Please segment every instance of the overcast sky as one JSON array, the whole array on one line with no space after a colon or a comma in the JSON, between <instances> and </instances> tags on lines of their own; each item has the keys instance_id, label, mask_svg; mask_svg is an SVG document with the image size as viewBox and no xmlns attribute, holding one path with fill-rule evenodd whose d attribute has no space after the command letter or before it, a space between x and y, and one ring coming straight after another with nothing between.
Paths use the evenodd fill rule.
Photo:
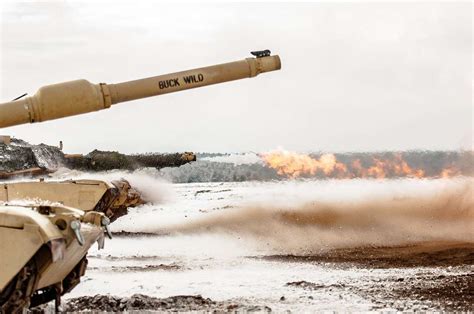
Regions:
<instances>
[{"instance_id":1,"label":"overcast sky","mask_svg":"<svg viewBox=\"0 0 474 314\"><path fill-rule=\"evenodd\" d=\"M273 3L179 4L133 1L96 2L57 1L37 3L2 3L0 17L0 100L8 101L26 92L32 94L43 85L81 78L94 82L113 83L241 59L249 56L249 50L268 49L282 58L282 70L254 78L121 104L100 112L37 124L12 127L0 131L33 142L55 144L63 139L66 151L85 153L95 148L125 152L168 151L265 151L279 147L299 151L361 151L471 148L473 131L472 28L472 2L450 3L413 2L352 3L330 2L308 3Z\"/></svg>"}]
</instances>

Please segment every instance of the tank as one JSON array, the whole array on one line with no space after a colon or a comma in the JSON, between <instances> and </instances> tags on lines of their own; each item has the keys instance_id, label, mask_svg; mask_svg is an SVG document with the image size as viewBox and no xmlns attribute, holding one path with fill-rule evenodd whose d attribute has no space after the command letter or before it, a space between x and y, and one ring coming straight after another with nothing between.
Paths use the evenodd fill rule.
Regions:
<instances>
[{"instance_id":1,"label":"tank","mask_svg":"<svg viewBox=\"0 0 474 314\"><path fill-rule=\"evenodd\" d=\"M21 313L24 309L55 300L56 308L60 305L61 296L70 291L79 283L86 270L87 262L87 252L94 243L98 243L100 249L104 247L105 234L111 237L109 229L110 218L115 219L117 214L110 209L137 205L141 200L133 195L130 185L125 181L110 183L98 180L81 180L75 181L48 182L44 181L28 182L4 182L0 188L0 313ZM115 84L93 84L84 79L45 86L32 96L0 104L0 128L8 127L27 123L34 123L82 114L105 109L119 103L241 79L254 77L262 73L281 69L280 57L270 55L270 50L251 52L255 57L238 61ZM184 156L192 160L193 155Z\"/></svg>"},{"instance_id":2,"label":"tank","mask_svg":"<svg viewBox=\"0 0 474 314\"><path fill-rule=\"evenodd\" d=\"M193 152L175 153L150 153L129 155L114 151L104 151L94 150L86 155L80 154L65 154L61 148L62 140L59 146L55 146L43 144L35 145L17 138L9 138L8 141L2 141L0 136L0 179L10 180L28 177L35 177L46 176L62 167L74 170L78 170L91 172L113 170L128 170L132 171L141 168L147 167L159 169L166 167L177 167L196 160L196 156Z\"/></svg>"}]
</instances>

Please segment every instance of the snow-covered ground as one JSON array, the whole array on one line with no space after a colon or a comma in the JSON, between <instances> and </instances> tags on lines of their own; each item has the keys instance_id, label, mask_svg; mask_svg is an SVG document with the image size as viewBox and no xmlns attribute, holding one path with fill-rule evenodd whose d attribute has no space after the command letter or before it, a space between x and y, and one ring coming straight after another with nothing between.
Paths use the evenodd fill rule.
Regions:
<instances>
[{"instance_id":1,"label":"snow-covered ground","mask_svg":"<svg viewBox=\"0 0 474 314\"><path fill-rule=\"evenodd\" d=\"M354 249L357 243L362 246L409 245L428 240L473 243L472 214L468 220L459 219L462 211L472 213L472 195L470 179L438 180L347 180L169 184L142 175L126 174L126 178L136 185L141 185L149 196L157 195L153 203L130 210L129 214L116 221L111 227L114 232L125 231L134 233L151 232L155 235L121 235L107 241L104 250L95 249L89 252L89 268L81 283L66 298L98 294L125 296L138 293L159 297L200 294L217 301L229 300L245 304L266 305L275 310L311 311L318 310L343 310L398 309L396 296L388 294L386 302L364 292L378 285L381 291L393 289L403 280L472 274L472 265L454 265L447 267L420 265L413 267L380 267L376 265L294 258L325 254L336 248ZM338 214L342 209L344 216L338 223L315 221L321 214L333 211ZM408 307L422 309L437 309L433 303L414 300ZM465 198L457 204L451 204L443 193L452 193L454 198ZM452 213L439 219L435 217L440 208ZM382 201L395 203L385 208L378 208ZM311 283L310 287L291 283L300 281ZM349 204L365 204L363 209L359 206L345 208ZM420 199L420 207L416 205L413 199ZM373 203L366 202L375 199Z\"/></svg>"}]
</instances>

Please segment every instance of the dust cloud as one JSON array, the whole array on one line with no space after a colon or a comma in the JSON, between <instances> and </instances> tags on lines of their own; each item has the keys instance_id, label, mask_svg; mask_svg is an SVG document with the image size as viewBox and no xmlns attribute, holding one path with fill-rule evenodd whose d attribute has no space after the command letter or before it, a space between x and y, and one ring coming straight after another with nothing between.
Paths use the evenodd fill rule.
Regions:
<instances>
[{"instance_id":1,"label":"dust cloud","mask_svg":"<svg viewBox=\"0 0 474 314\"><path fill-rule=\"evenodd\" d=\"M474 202L473 193L474 181L471 177L462 179L428 180L414 189L404 191L397 190L364 198L343 197L339 200L329 200L308 202L302 205L288 206L280 206L271 203L254 206L246 206L211 214L206 217L159 230L175 234L194 234L211 233L233 235L242 240L249 240L261 246L291 254L304 254L328 249L377 246L378 247L408 245L423 243L474 243Z\"/></svg>"},{"instance_id":2,"label":"dust cloud","mask_svg":"<svg viewBox=\"0 0 474 314\"><path fill-rule=\"evenodd\" d=\"M172 185L163 179L151 175L141 170L132 171L116 170L90 173L77 170L73 170L65 168L61 168L51 175L54 180L62 180L75 179L73 180L85 179L106 180L110 181L123 179L127 180L130 184L140 192L143 199L147 202L154 204L159 204L171 202L175 199L175 194Z\"/></svg>"}]
</instances>

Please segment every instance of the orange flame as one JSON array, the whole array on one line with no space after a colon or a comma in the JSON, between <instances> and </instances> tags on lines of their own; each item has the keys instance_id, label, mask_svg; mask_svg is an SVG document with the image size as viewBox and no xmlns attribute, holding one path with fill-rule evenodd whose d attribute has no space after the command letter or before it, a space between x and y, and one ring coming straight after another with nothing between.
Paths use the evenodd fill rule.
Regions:
<instances>
[{"instance_id":1,"label":"orange flame","mask_svg":"<svg viewBox=\"0 0 474 314\"><path fill-rule=\"evenodd\" d=\"M303 176L313 176L317 175L321 176L339 178L376 178L381 179L389 177L404 177L421 178L425 177L425 171L422 169L411 168L403 158L401 154L397 154L393 157L388 159L382 159L373 157L369 163L364 166L360 159L356 159L347 165L337 160L335 154L323 154L318 158L314 158L308 155L279 150L261 154L260 156L267 166L276 170L278 174L286 177L295 178ZM460 174L459 170L453 167L441 171L439 177L449 177Z\"/></svg>"},{"instance_id":2,"label":"orange flame","mask_svg":"<svg viewBox=\"0 0 474 314\"><path fill-rule=\"evenodd\" d=\"M460 174L460 173L459 169L454 168L456 167L451 166L450 167L443 169L440 175L440 177L445 178L447 178L455 176Z\"/></svg>"},{"instance_id":3,"label":"orange flame","mask_svg":"<svg viewBox=\"0 0 474 314\"><path fill-rule=\"evenodd\" d=\"M336 157L332 154L324 154L318 159L314 159L308 155L295 153L284 151L273 151L275 152L265 153L261 155L262 158L267 165L277 170L278 174L295 178L304 175L315 175L320 172L326 175L332 175L334 172L343 173L347 172L347 168L344 164L337 162Z\"/></svg>"}]
</instances>

